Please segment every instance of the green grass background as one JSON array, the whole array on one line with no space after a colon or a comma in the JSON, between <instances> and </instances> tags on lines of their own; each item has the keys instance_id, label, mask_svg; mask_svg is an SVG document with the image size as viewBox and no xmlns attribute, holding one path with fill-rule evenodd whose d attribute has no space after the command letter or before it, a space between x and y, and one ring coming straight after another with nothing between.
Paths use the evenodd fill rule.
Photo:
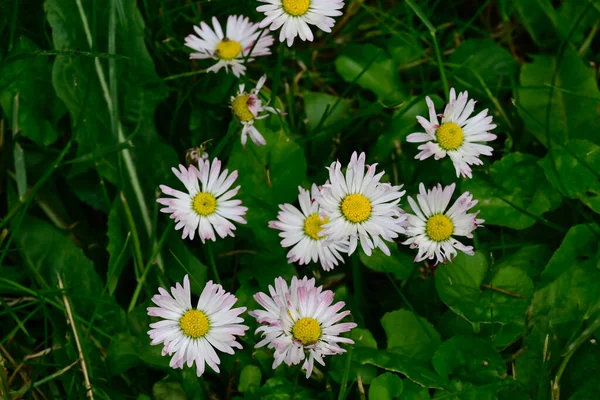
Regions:
<instances>
[{"instance_id":1,"label":"green grass background","mask_svg":"<svg viewBox=\"0 0 600 400\"><path fill-rule=\"evenodd\" d=\"M125 0L1 0L0 9L0 399L85 399L84 364L95 399L444 399L596 399L600 390L600 247L600 94L598 90L600 3L596 0L461 0L349 0L331 35L318 32L313 43L296 42L292 48L275 43L272 56L258 58L239 81L224 73L205 74L210 62L190 61L183 40L195 24L217 15L223 25L228 14L243 14L258 22L257 1ZM413 264L414 253L403 245L393 246L392 256L357 254L328 274L315 265L299 267L287 263L276 232L266 226L277 215L277 204L295 201L298 186L325 182L327 165L337 158L345 163L356 149L387 171L385 179L415 195L420 181L428 185L457 183L459 190L473 192L487 226L476 231L474 257L458 256L455 263L436 267L429 263ZM222 355L222 374L208 372L199 380L193 369L171 370L159 346L149 346L147 307L158 286L169 287L189 273L196 296L210 275L212 253L225 288L238 296L240 305L256 308L252 294L267 287L276 276L310 275L348 304L359 327L350 334L356 343L345 355L331 357L307 381L297 367L271 370L272 352L255 348L255 321L245 317L251 328L235 356ZM240 197L248 208L248 225L238 227L237 236L216 242L211 252L197 240L184 242L155 202L159 183L180 187L169 168L184 162L186 149L201 145L239 171ZM414 161L417 146L404 139L418 129L415 115L427 115L424 97L430 95L440 110L451 86L478 99L477 111L488 107L497 125L493 156L474 169L473 180L457 179L449 159ZM238 121L233 121L228 102L240 82L252 87L264 72L269 76L263 95L287 113L258 123L268 145L240 147Z\"/></svg>"}]
</instances>

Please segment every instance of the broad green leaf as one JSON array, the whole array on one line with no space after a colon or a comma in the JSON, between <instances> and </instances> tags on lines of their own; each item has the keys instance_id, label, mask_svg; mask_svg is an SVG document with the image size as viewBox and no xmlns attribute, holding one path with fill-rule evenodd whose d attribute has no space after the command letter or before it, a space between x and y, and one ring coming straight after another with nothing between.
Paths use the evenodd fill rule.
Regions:
<instances>
[{"instance_id":1,"label":"broad green leaf","mask_svg":"<svg viewBox=\"0 0 600 400\"><path fill-rule=\"evenodd\" d=\"M394 275L396 279L404 280L409 278L417 266L413 261L413 257L404 253L401 253L396 246L390 246L391 256L386 256L380 249L374 249L371 256L367 256L361 248L359 254L361 262L370 269L379 272L387 272Z\"/></svg>"},{"instance_id":2,"label":"broad green leaf","mask_svg":"<svg viewBox=\"0 0 600 400\"><path fill-rule=\"evenodd\" d=\"M397 65L401 67L411 63L425 56L423 46L419 40L413 35L400 31L395 33L394 37L388 41L388 45L387 47L388 51Z\"/></svg>"},{"instance_id":3,"label":"broad green leaf","mask_svg":"<svg viewBox=\"0 0 600 400\"><path fill-rule=\"evenodd\" d=\"M275 377L267 380L263 386L250 397L246 393L245 400L246 398L261 400L265 399L268 400L282 400L303 399L316 398L316 393L300 385L296 385L283 377Z\"/></svg>"},{"instance_id":4,"label":"broad green leaf","mask_svg":"<svg viewBox=\"0 0 600 400\"><path fill-rule=\"evenodd\" d=\"M498 349L503 349L509 346L518 340L525 332L525 328L524 321L516 322L505 324L498 323L488 324L489 323L478 325L479 331L475 331L474 326L466 320L455 313L450 309L436 322L436 327L444 339L448 339L454 336L463 335L474 335L478 337L492 340L492 344Z\"/></svg>"},{"instance_id":5,"label":"broad green leaf","mask_svg":"<svg viewBox=\"0 0 600 400\"><path fill-rule=\"evenodd\" d=\"M119 332L123 329L125 314L113 297L104 294L102 281L97 273L91 260L86 257L81 249L77 248L71 239L48 223L33 217L26 217L20 227L14 231L15 244L25 253L24 257L27 261L32 272L34 272L39 284L43 287L58 288L57 274L61 276L66 291L69 295L75 313L87 320L94 319L94 323L106 332Z\"/></svg>"},{"instance_id":6,"label":"broad green leaf","mask_svg":"<svg viewBox=\"0 0 600 400\"><path fill-rule=\"evenodd\" d=\"M399 397L403 390L403 380L397 375L388 372L378 376L377 378L372 381L369 390L369 399L391 400Z\"/></svg>"},{"instance_id":7,"label":"broad green leaf","mask_svg":"<svg viewBox=\"0 0 600 400\"><path fill-rule=\"evenodd\" d=\"M254 365L246 365L241 371L238 385L238 389L241 393L250 392L254 391L260 387L262 375L260 368Z\"/></svg>"},{"instance_id":8,"label":"broad green leaf","mask_svg":"<svg viewBox=\"0 0 600 400\"><path fill-rule=\"evenodd\" d=\"M449 62L462 66L456 72L459 77L470 83L477 88L481 88L480 78L488 85L493 88L501 83L511 82L516 76L518 64L509 51L502 47L492 40L486 39L473 39L464 41L449 58Z\"/></svg>"},{"instance_id":9,"label":"broad green leaf","mask_svg":"<svg viewBox=\"0 0 600 400\"><path fill-rule=\"evenodd\" d=\"M532 279L538 278L552 255L552 251L549 245L543 244L538 245L532 245L524 246L520 248L512 254L499 258L495 264L495 268L501 269L507 267L514 267L523 270Z\"/></svg>"},{"instance_id":10,"label":"broad green leaf","mask_svg":"<svg viewBox=\"0 0 600 400\"><path fill-rule=\"evenodd\" d=\"M128 333L120 333L113 338L108 349L107 364L108 370L111 376L118 376L140 363L140 359L137 347L139 341Z\"/></svg>"},{"instance_id":11,"label":"broad green leaf","mask_svg":"<svg viewBox=\"0 0 600 400\"><path fill-rule=\"evenodd\" d=\"M441 339L439 334L431 324L425 319L418 316L407 310L396 310L398 311L388 312L382 317L381 322L387 337L388 350L391 352L416 359L426 361L430 360L438 346L441 344Z\"/></svg>"},{"instance_id":12,"label":"broad green leaf","mask_svg":"<svg viewBox=\"0 0 600 400\"><path fill-rule=\"evenodd\" d=\"M400 82L395 63L384 50L371 44L351 46L341 55L336 58L335 65L337 71L345 81L351 83L357 79L356 83L363 88L374 92L381 100L391 103L396 103L400 101L404 98L404 92Z\"/></svg>"},{"instance_id":13,"label":"broad green leaf","mask_svg":"<svg viewBox=\"0 0 600 400\"><path fill-rule=\"evenodd\" d=\"M567 197L580 200L594 211L600 214L600 147L586 140L570 140L563 146L554 146L540 163L548 179L557 190Z\"/></svg>"},{"instance_id":14,"label":"broad green leaf","mask_svg":"<svg viewBox=\"0 0 600 400\"><path fill-rule=\"evenodd\" d=\"M71 126L78 144L78 156L83 156L102 147L109 147L117 143L116 118L122 123L125 138L134 132L146 139L156 135L153 118L156 107L167 96L166 87L155 71L153 62L145 46L144 23L134 0L122 0L113 14L115 27L109 30L112 9L108 6L100 7L93 1L69 2L50 0L44 3L48 21L50 25L55 49L59 51L77 50L108 53L108 39L105 34L88 37L88 31L83 28L92 24L94 32L115 32L115 53L125 58L114 59L96 58L74 54L57 56L54 63L52 79L57 95L65 104L71 116ZM102 175L114 183L117 179L117 158L115 154L106 156L97 166ZM111 74L119 78L112 81L117 85L117 99L106 99L110 94Z\"/></svg>"},{"instance_id":15,"label":"broad green leaf","mask_svg":"<svg viewBox=\"0 0 600 400\"><path fill-rule=\"evenodd\" d=\"M497 400L499 392L508 388L515 386L515 382L511 380L506 380L484 385L475 385L469 382L465 382L458 380L454 380L447 386L447 390L441 390L437 391L432 399L457 400Z\"/></svg>"},{"instance_id":16,"label":"broad green leaf","mask_svg":"<svg viewBox=\"0 0 600 400\"><path fill-rule=\"evenodd\" d=\"M202 263L194 253L190 249L187 243L182 240L180 235L180 231L173 231L169 233L164 248L168 251L164 251L165 255L165 262L168 267L167 272L168 276L175 282L183 282L184 275L188 274L190 279L190 283L192 294L200 295L207 281L207 273L208 267Z\"/></svg>"},{"instance_id":17,"label":"broad green leaf","mask_svg":"<svg viewBox=\"0 0 600 400\"><path fill-rule=\"evenodd\" d=\"M456 336L441 344L434 356L432 362L436 370L442 377L469 381L476 384L481 384L492 383L504 378L506 374L506 367L502 358L494 348L489 339L483 339L472 336Z\"/></svg>"},{"instance_id":18,"label":"broad green leaf","mask_svg":"<svg viewBox=\"0 0 600 400\"><path fill-rule=\"evenodd\" d=\"M312 92L306 92L303 94L304 100L304 108L307 118L306 122L309 130L314 130L319 124L321 121L321 127L324 127L332 125L346 118L352 102L352 100L344 99L324 93ZM324 114L327 110L327 115ZM336 104L335 108L332 107Z\"/></svg>"},{"instance_id":19,"label":"broad green leaf","mask_svg":"<svg viewBox=\"0 0 600 400\"><path fill-rule=\"evenodd\" d=\"M10 124L13 124L13 105L15 96L18 96L18 119L19 133L40 145L47 146L55 142L59 135L56 125L65 112L64 104L57 97L51 84L52 64L47 57L32 55L40 49L29 39L25 37L21 37L16 40L14 48L4 63L0 65L0 104Z\"/></svg>"},{"instance_id":20,"label":"broad green leaf","mask_svg":"<svg viewBox=\"0 0 600 400\"><path fill-rule=\"evenodd\" d=\"M403 388L401 400L429 400L430 398L429 392L427 388L418 385L414 383L410 379L403 380Z\"/></svg>"},{"instance_id":21,"label":"broad green leaf","mask_svg":"<svg viewBox=\"0 0 600 400\"><path fill-rule=\"evenodd\" d=\"M533 225L536 221L536 217L542 216L546 212L557 208L561 202L561 197L546 179L542 168L537 165L538 159L532 155L520 153L511 153L490 166L488 178L478 175L474 178L463 182L460 188L464 191L470 191L479 202L478 206L481 211L480 216L485 219L485 225L498 225L516 229L524 229Z\"/></svg>"},{"instance_id":22,"label":"broad green leaf","mask_svg":"<svg viewBox=\"0 0 600 400\"><path fill-rule=\"evenodd\" d=\"M597 106L600 95L593 70L589 68L579 56L576 51L567 46L560 62L555 56L541 55L533 56L533 62L523 66L520 75L520 81L521 87L518 92L520 106L519 111L529 131L543 144L548 148L552 148L573 139L585 139L600 145L600 135L596 134L600 129L600 110ZM547 143L546 121L549 127L549 135L553 142L551 146ZM547 122L548 100L551 100L550 117ZM551 82L557 66L558 70L555 82ZM550 98L550 84L555 87Z\"/></svg>"},{"instance_id":23,"label":"broad green leaf","mask_svg":"<svg viewBox=\"0 0 600 400\"><path fill-rule=\"evenodd\" d=\"M334 381L340 383L345 372L348 358L351 356L350 367L348 375L349 382L356 381L358 376L361 376L361 379L364 384L370 384L377 375L376 368L371 365L364 365L357 350L362 349L377 349L377 344L370 331L366 329L356 328L351 331L350 336L354 341L353 350L350 355L348 352L329 359L329 372Z\"/></svg>"},{"instance_id":24,"label":"broad green leaf","mask_svg":"<svg viewBox=\"0 0 600 400\"><path fill-rule=\"evenodd\" d=\"M447 382L435 372L431 366L430 362L420 361L384 350L364 348L354 349L354 354L361 363L365 364L374 365L378 367L392 372L396 372L404 375L419 385L429 388L441 388Z\"/></svg>"},{"instance_id":25,"label":"broad green leaf","mask_svg":"<svg viewBox=\"0 0 600 400\"><path fill-rule=\"evenodd\" d=\"M549 49L560 44L559 27L558 18L550 0L522 0L514 2L515 7L521 21L537 45L543 48Z\"/></svg>"},{"instance_id":26,"label":"broad green leaf","mask_svg":"<svg viewBox=\"0 0 600 400\"><path fill-rule=\"evenodd\" d=\"M508 267L493 270L493 275L490 281L488 261L482 252L476 252L474 256L459 253L454 262L440 267L437 272L435 278L436 287L442 301L455 312L474 324L485 323L494 323L507 324L512 322L517 323L524 323L525 313L530 304L534 289L531 280L524 271L515 267Z\"/></svg>"},{"instance_id":27,"label":"broad green leaf","mask_svg":"<svg viewBox=\"0 0 600 400\"><path fill-rule=\"evenodd\" d=\"M161 381L157 381L153 386L152 391L153 399L156 400L188 400L188 399L182 386L179 382Z\"/></svg>"}]
</instances>

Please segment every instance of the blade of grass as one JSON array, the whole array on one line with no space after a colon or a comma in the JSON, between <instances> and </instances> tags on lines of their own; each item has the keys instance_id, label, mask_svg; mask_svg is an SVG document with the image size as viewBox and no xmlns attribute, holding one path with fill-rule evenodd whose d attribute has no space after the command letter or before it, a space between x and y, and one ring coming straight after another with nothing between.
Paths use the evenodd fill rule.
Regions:
<instances>
[{"instance_id":1,"label":"blade of grass","mask_svg":"<svg viewBox=\"0 0 600 400\"><path fill-rule=\"evenodd\" d=\"M25 158L23 149L18 142L19 132L18 116L19 114L19 94L17 93L13 99L12 131L13 143L13 155L15 167L15 173L19 200L23 201L27 188L27 180Z\"/></svg>"}]
</instances>

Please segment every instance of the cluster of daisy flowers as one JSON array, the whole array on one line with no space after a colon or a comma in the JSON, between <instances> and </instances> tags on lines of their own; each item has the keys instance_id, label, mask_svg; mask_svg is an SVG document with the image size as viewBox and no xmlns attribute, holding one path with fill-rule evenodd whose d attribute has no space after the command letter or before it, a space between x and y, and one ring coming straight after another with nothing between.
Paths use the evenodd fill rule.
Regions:
<instances>
[{"instance_id":1,"label":"cluster of daisy flowers","mask_svg":"<svg viewBox=\"0 0 600 400\"><path fill-rule=\"evenodd\" d=\"M269 294L258 293L253 296L262 309L250 311L249 315L255 318L260 325L256 331L263 338L255 347L267 347L274 350L274 369L284 362L288 366L301 364L308 378L312 373L315 361L324 366L323 358L328 355L340 354L345 352L340 343L354 344L353 340L338 335L348 332L357 325L352 322L338 322L349 315L349 311L339 311L346 305L342 302L333 303L334 292L315 286L315 278L292 278L290 286L280 277L275 279L275 286L269 286ZM148 307L148 315L163 319L151 324L148 334L152 345L163 344L162 354L172 356L169 364L173 369L196 366L197 377L203 375L206 365L219 374L220 358L216 351L231 354L242 347L238 341L248 329L240 315L246 311L246 307L232 308L238 300L234 295L224 290L222 286L209 281L204 288L195 306L192 305L189 276L185 275L183 285L177 283L169 292L161 287L152 300L156 307Z\"/></svg>"},{"instance_id":2,"label":"cluster of daisy flowers","mask_svg":"<svg viewBox=\"0 0 600 400\"><path fill-rule=\"evenodd\" d=\"M376 248L390 257L390 245L401 243L417 250L415 261L434 260L436 264L452 261L459 251L473 256L473 247L463 244L457 237L472 238L474 230L485 221L469 211L478 203L469 192L463 193L451 204L456 184L426 188L421 182L417 196L407 198L412 214L399 207L404 193L403 186L382 181L386 172L377 170L378 164L366 164L366 154L354 152L346 166L336 160L328 167L329 179L319 187L313 183L309 190L299 187L298 205L282 204L276 220L269 222L269 227L278 230L282 247L288 248L288 262L301 264L319 263L325 271L332 270L359 248L369 257ZM316 286L314 278L293 278L289 283L279 276L269 288L269 293L258 292L253 297L262 308L247 313L257 321L260 340L255 347L267 347L274 352L273 369L284 363L289 366L300 364L308 379L312 373L316 363L324 365L324 356L340 354L346 351L341 345L355 343L341 334L350 332L357 325L352 322L339 322L350 314L343 302L334 303L334 292ZM196 367L197 376L204 374L206 365L218 373L221 353L234 354L249 327L243 324L245 307L233 308L238 300L220 285L209 280L193 307L189 276L169 291L162 288L151 300L156 306L148 307L148 315L162 319L151 324L149 334L152 345L163 345L162 354L171 356L171 368ZM310 25L330 33L345 3L340 0L257 0L263 4L256 9L266 15L261 23L253 23L245 16L229 16L224 31L216 17L212 19L212 27L202 21L185 40L185 45L193 49L191 59L212 59L218 61L206 71L215 72L224 69L238 77L245 74L246 64L256 57L269 55L274 38L262 28L280 32L279 39L290 47L298 35L301 40L314 40ZM236 223L245 224L246 208L236 196L241 186L234 186L239 171L229 172L216 157L211 160L202 147L191 149L186 156L188 166L180 165L172 171L185 188L185 192L162 184L159 188L165 196L157 200L181 232L183 239L199 237L202 243L234 235ZM484 144L497 138L490 131L495 128L487 109L473 116L475 101L465 91L457 95L453 88L443 114L437 114L433 102L427 97L429 119L419 116L417 120L425 131L409 134L407 141L419 144L418 160L450 158L459 177L472 177L471 165L483 165L480 155L490 156L493 149ZM267 145L266 141L255 125L255 121L284 112L263 102L260 94L268 76L263 75L248 93L243 83L229 101L232 113L242 125L241 142L245 147L249 136L254 145Z\"/></svg>"},{"instance_id":3,"label":"cluster of daisy flowers","mask_svg":"<svg viewBox=\"0 0 600 400\"><path fill-rule=\"evenodd\" d=\"M246 64L253 61L255 57L267 56L271 54L270 48L275 40L266 30L274 31L280 30L279 40L292 47L295 38L299 36L302 41L314 41L314 36L309 25L315 26L325 32L331 32L335 22L334 17L342 15L343 0L257 0L263 5L257 6L257 11L264 13L265 17L260 23L252 23L248 17L240 16L229 16L224 30L216 17L212 17L212 27L204 21L200 22L200 26L193 27L195 33L185 37L185 45L193 50L189 59L211 59L217 62L205 71L215 73L223 69L234 74L238 78L246 73ZM241 142L245 146L249 135L255 145L266 145L266 140L254 125L254 121L268 117L269 113L284 114L280 110L262 103L259 97L260 91L267 78L264 74L259 80L256 87L249 92L244 91L246 85L240 84L238 93L230 98L230 106L233 114L242 125Z\"/></svg>"}]
</instances>

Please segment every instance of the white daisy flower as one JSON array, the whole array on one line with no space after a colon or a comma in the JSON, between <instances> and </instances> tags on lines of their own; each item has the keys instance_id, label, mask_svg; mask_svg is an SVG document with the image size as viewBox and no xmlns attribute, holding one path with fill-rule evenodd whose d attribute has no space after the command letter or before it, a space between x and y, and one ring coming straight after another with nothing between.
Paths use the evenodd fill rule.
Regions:
<instances>
[{"instance_id":1,"label":"white daisy flower","mask_svg":"<svg viewBox=\"0 0 600 400\"><path fill-rule=\"evenodd\" d=\"M247 307L231 308L238 300L234 295L225 291L222 286L209 281L202 292L196 307L192 307L189 277L185 275L183 287L178 283L171 290L171 294L163 288L159 288L159 294L153 296L152 301L159 307L147 307L148 315L164 319L149 325L152 329L148 332L152 345L163 344L162 355L174 355L169 363L172 368L183 368L185 363L189 367L196 363L197 376L201 376L205 370L205 363L219 374L220 359L215 350L229 354L234 354L233 348L242 349L241 344L236 341L236 336L244 336L248 326L239 324L245 320L238 316L245 311Z\"/></svg>"},{"instance_id":2,"label":"white daisy flower","mask_svg":"<svg viewBox=\"0 0 600 400\"><path fill-rule=\"evenodd\" d=\"M302 367L306 372L306 378L310 377L315 361L324 366L324 356L344 353L346 350L340 347L338 343L354 344L353 340L339 336L340 333L347 332L356 327L355 323L337 323L351 312L345 311L338 313L344 306L345 302L339 302L333 305L334 293L329 290L323 291L323 286L315 287L315 279L304 277L301 281L296 277L292 278L290 288L282 277L275 278L275 288L269 286L270 296L261 292L255 294L254 299L265 309L248 312L262 325L254 333L262 332L262 339L255 347L266 346L274 351L274 358L273 369L277 368L282 362L289 366L298 364L304 360Z\"/></svg>"},{"instance_id":3,"label":"white daisy flower","mask_svg":"<svg viewBox=\"0 0 600 400\"><path fill-rule=\"evenodd\" d=\"M200 22L200 27L194 25L194 30L198 36L191 34L185 38L185 45L198 52L190 54L190 59L204 59L211 58L219 62L207 69L207 72L217 72L224 67L229 73L229 66L236 77L245 74L246 67L244 64L247 58L248 62L253 61L253 56L263 56L271 54L269 47L275 42L271 35L260 31L257 23L251 23L248 17L238 16L228 16L225 35L217 18L212 17L213 29L204 22Z\"/></svg>"},{"instance_id":4,"label":"white daisy flower","mask_svg":"<svg viewBox=\"0 0 600 400\"><path fill-rule=\"evenodd\" d=\"M418 248L418 253L415 262L436 258L436 264L447 260L452 261L459 250L469 255L474 255L473 247L464 245L453 237L456 236L464 236L468 238L473 238L472 231L483 224L485 220L476 218L479 212L471 213L466 212L478 203L469 192L464 192L446 212L448 206L455 188L454 183L444 188L439 184L432 189L426 191L424 186L421 182L416 202L410 195L408 201L415 215L408 214L408 225L406 234L410 237L402 244L410 245L411 248Z\"/></svg>"},{"instance_id":5,"label":"white daisy flower","mask_svg":"<svg viewBox=\"0 0 600 400\"><path fill-rule=\"evenodd\" d=\"M300 39L304 41L313 41L313 34L308 24L314 25L323 31L330 32L335 23L334 17L343 15L341 10L344 5L344 0L258 0L267 4L257 7L257 11L264 13L266 17L261 21L259 26L262 28L269 26L270 31L274 31L281 28L279 40L282 42L287 38L287 46L291 46L296 36L300 36Z\"/></svg>"},{"instance_id":6,"label":"white daisy flower","mask_svg":"<svg viewBox=\"0 0 600 400\"><path fill-rule=\"evenodd\" d=\"M494 140L497 136L488 132L497 127L492 122L493 117L487 115L488 109L484 110L475 116L470 118L473 112L476 101L472 99L468 100L468 95L467 91L460 93L457 99L454 87L450 91L450 101L446 106L444 112L441 116L441 125L438 119L433 102L430 98L426 96L426 102L429 109L429 121L423 117L417 116L418 121L427 133L420 132L409 134L406 141L418 143L427 142L417 147L421 152L416 155L415 159L424 160L433 155L436 160L449 156L453 163L458 177L463 176L472 177L471 165L483 165L479 155L491 156L494 148L476 142L488 142Z\"/></svg>"},{"instance_id":7,"label":"white daisy flower","mask_svg":"<svg viewBox=\"0 0 600 400\"><path fill-rule=\"evenodd\" d=\"M284 114L281 110L276 109L263 104L258 95L266 80L267 76L263 75L257 83L257 86L248 93L244 91L245 85L243 84L239 85L238 94L230 98L230 107L233 113L243 126L241 137L241 142L244 147L246 143L248 135L257 146L265 145L266 141L259 131L254 125L255 120L263 119L268 117L270 113L277 113ZM261 115L264 111L268 112Z\"/></svg>"},{"instance_id":8,"label":"white daisy flower","mask_svg":"<svg viewBox=\"0 0 600 400\"><path fill-rule=\"evenodd\" d=\"M278 235L284 239L280 242L283 248L293 246L287 255L289 263L300 261L300 265L307 264L311 261L316 262L320 261L322 267L326 272L338 265L338 261L345 262L341 254L348 252L349 243L347 239L336 241L326 240L326 236L319 236L323 225L329 222L328 218L320 215L319 205L314 199L320 194L317 185L313 184L310 192L299 186L300 193L298 199L300 206L300 210L291 204L283 204L279 206L280 210L277 221L269 221L269 227L283 231Z\"/></svg>"},{"instance_id":9,"label":"white daisy flower","mask_svg":"<svg viewBox=\"0 0 600 400\"><path fill-rule=\"evenodd\" d=\"M329 223L323 225L322 236L328 235L330 240L339 240L349 237L350 243L348 253L352 254L357 247L358 239L365 253L370 256L374 248L379 248L389 257L390 252L384 241L391 241L404 231L406 217L398 205L405 191L400 191L403 185L393 186L388 183L379 183L385 172L375 173L377 164L365 166L365 153L358 155L354 151L344 177L341 170L341 165L338 160L329 167L329 181L324 185L320 195L317 199L322 211L329 219Z\"/></svg>"},{"instance_id":10,"label":"white daisy flower","mask_svg":"<svg viewBox=\"0 0 600 400\"><path fill-rule=\"evenodd\" d=\"M231 199L238 193L240 186L230 190L229 189L237 178L239 172L233 171L230 175L227 170L221 171L221 161L215 158L212 163L208 160L199 160L199 169L192 165L188 168L179 164L179 170L172 168L172 170L177 177L186 187L188 193L173 189L165 185L160 185L161 192L174 198L158 198L157 202L166 206L159 211L169 214L177 222L175 230L183 229L182 239L188 238L193 239L197 230L203 244L207 238L216 241L215 231L222 238L229 236L235 236L233 231L237 228L230 221L246 224L244 217L248 208L241 206L241 200Z\"/></svg>"}]
</instances>

